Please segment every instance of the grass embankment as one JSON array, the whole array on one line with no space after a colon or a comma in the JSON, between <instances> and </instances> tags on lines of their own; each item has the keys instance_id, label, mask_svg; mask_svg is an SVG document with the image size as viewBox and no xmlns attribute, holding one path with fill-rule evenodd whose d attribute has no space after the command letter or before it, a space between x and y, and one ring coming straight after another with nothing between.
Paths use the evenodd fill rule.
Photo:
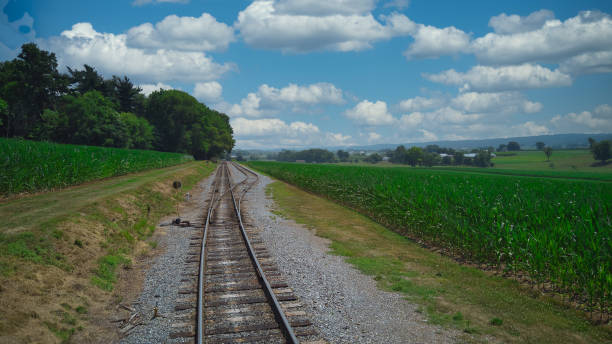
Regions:
<instances>
[{"instance_id":1,"label":"grass embankment","mask_svg":"<svg viewBox=\"0 0 612 344\"><path fill-rule=\"evenodd\" d=\"M179 153L172 153L142 150L134 150L89 146L72 145L30 141L25 140L0 138L0 197L25 192L33 192L61 188L103 178L112 177L150 169L163 168L194 160L192 156Z\"/></svg>"},{"instance_id":2,"label":"grass embankment","mask_svg":"<svg viewBox=\"0 0 612 344\"><path fill-rule=\"evenodd\" d=\"M108 179L51 193L32 195L0 203L0 217L7 220L0 222L0 307L3 311L0 317L0 342L25 343L94 342L103 338L112 339L114 331L107 318L122 298L117 286L140 283L133 272L129 273L129 281L118 281L118 274L125 269L132 269L134 262L149 254L156 244L152 236L161 217L174 213L176 203L182 199L182 194L190 189L214 170L215 164L204 162L192 162L186 164ZM171 187L173 180L181 180L184 186L179 195Z\"/></svg>"},{"instance_id":3,"label":"grass embankment","mask_svg":"<svg viewBox=\"0 0 612 344\"><path fill-rule=\"evenodd\" d=\"M564 306L546 296L537 295L530 289L522 288L518 282L489 274L478 269L458 264L451 259L422 248L405 237L398 234L349 209L281 182L276 182L267 187L277 206L276 213L295 220L316 231L316 235L330 239L332 252L347 257L347 261L364 273L373 276L381 288L403 293L408 300L422 305L422 309L434 323L455 327L467 333L464 339L468 342L486 342L497 341L517 343L599 343L612 342L612 332L608 327L592 326L579 311Z\"/></svg>"}]
</instances>

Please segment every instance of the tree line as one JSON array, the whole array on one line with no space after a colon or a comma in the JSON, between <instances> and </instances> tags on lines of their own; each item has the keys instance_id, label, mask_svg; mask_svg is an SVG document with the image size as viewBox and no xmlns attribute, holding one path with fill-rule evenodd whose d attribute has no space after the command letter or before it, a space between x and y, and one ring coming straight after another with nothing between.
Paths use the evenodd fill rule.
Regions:
<instances>
[{"instance_id":1,"label":"tree line","mask_svg":"<svg viewBox=\"0 0 612 344\"><path fill-rule=\"evenodd\" d=\"M592 138L588 139L590 147L590 150L595 160L599 160L601 165L605 165L606 161L612 158L612 142L609 140L604 140L597 142Z\"/></svg>"},{"instance_id":2,"label":"tree line","mask_svg":"<svg viewBox=\"0 0 612 344\"><path fill-rule=\"evenodd\" d=\"M491 152L487 149L478 149L474 150L470 153L465 153L461 151L456 151L451 148L440 147L436 145L429 145L424 148L414 146L408 149L401 145L394 150L388 153L389 159L392 163L407 164L413 166L417 166L452 165L466 165L482 167L487 167L492 166L491 159Z\"/></svg>"},{"instance_id":3,"label":"tree line","mask_svg":"<svg viewBox=\"0 0 612 344\"><path fill-rule=\"evenodd\" d=\"M284 161L288 162L301 161L310 163L317 162L324 163L337 161L334 153L324 149L307 149L309 150L297 151L283 150L277 154L274 160L279 161Z\"/></svg>"},{"instance_id":4,"label":"tree line","mask_svg":"<svg viewBox=\"0 0 612 344\"><path fill-rule=\"evenodd\" d=\"M466 153L449 148L440 147L436 145L429 145L424 148L418 147L407 148L401 144L394 150L389 150L384 152L367 154L361 152L351 153L343 150L339 150L334 153L325 149L311 149L299 151L282 150L281 152L268 154L263 157L252 156L250 160L266 159L289 162L327 163L340 162L365 162L374 164L384 160L397 164L404 164L414 166L455 165L469 165L481 167L487 167L492 165L490 151L486 149L474 150L470 153ZM237 156L237 160L244 160L243 152L239 152Z\"/></svg>"},{"instance_id":5,"label":"tree line","mask_svg":"<svg viewBox=\"0 0 612 344\"><path fill-rule=\"evenodd\" d=\"M15 137L41 141L136 149L153 149L161 151L188 153L199 159L210 159L231 151L235 143L228 116L209 108L187 93L177 90L158 90L147 96L127 76L104 79L92 66L84 65L82 69L67 68L67 73L59 73L55 54L38 48L34 43L23 44L18 58L0 63L0 135L8 138Z\"/></svg>"}]
</instances>

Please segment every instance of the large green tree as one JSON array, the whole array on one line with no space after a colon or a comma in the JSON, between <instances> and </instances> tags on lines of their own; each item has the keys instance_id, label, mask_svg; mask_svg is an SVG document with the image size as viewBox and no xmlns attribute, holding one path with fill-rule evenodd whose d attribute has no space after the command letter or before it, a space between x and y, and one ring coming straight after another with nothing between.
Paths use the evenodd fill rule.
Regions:
<instances>
[{"instance_id":1,"label":"large green tree","mask_svg":"<svg viewBox=\"0 0 612 344\"><path fill-rule=\"evenodd\" d=\"M155 126L158 136L156 146L158 150L191 153L197 159L207 159L222 155L223 152L230 152L234 145L233 132L229 123L229 119L226 115L210 109L185 92L177 90L161 90L152 93L149 97L146 108L146 118Z\"/></svg>"},{"instance_id":2,"label":"large green tree","mask_svg":"<svg viewBox=\"0 0 612 344\"><path fill-rule=\"evenodd\" d=\"M336 154L339 160L343 162L348 161L350 154L347 152L342 150L338 150Z\"/></svg>"},{"instance_id":3,"label":"large green tree","mask_svg":"<svg viewBox=\"0 0 612 344\"><path fill-rule=\"evenodd\" d=\"M2 126L3 122L3 118L6 118L8 114L8 105L4 100L0 98L0 127Z\"/></svg>"},{"instance_id":4,"label":"large green tree","mask_svg":"<svg viewBox=\"0 0 612 344\"><path fill-rule=\"evenodd\" d=\"M112 81L114 89L114 95L118 103L119 111L126 112L138 112L140 103L143 99L139 96L142 89L139 87L135 87L131 81L126 75L122 78L116 77L118 76L113 76Z\"/></svg>"},{"instance_id":5,"label":"large green tree","mask_svg":"<svg viewBox=\"0 0 612 344\"><path fill-rule=\"evenodd\" d=\"M591 151L593 155L596 160L600 160L603 165L608 159L612 158L612 146L611 142L607 140L596 142L594 140L591 143Z\"/></svg>"},{"instance_id":6,"label":"large green tree","mask_svg":"<svg viewBox=\"0 0 612 344\"><path fill-rule=\"evenodd\" d=\"M70 77L70 81L73 90L82 95L90 91L97 91L106 96L110 96L112 93L112 83L105 81L102 75L99 74L94 67L85 64L83 70L74 69L67 67Z\"/></svg>"},{"instance_id":7,"label":"large green tree","mask_svg":"<svg viewBox=\"0 0 612 344\"><path fill-rule=\"evenodd\" d=\"M509 141L507 145L507 150L510 151L519 151L520 149L520 144L518 142L514 141Z\"/></svg>"},{"instance_id":8,"label":"large green tree","mask_svg":"<svg viewBox=\"0 0 612 344\"><path fill-rule=\"evenodd\" d=\"M21 53L13 60L0 63L0 97L8 103L8 110L2 122L2 130L5 136L10 137L16 136L32 138L40 122L40 117L45 109L55 109L60 96L67 91L68 79L65 75L60 74L57 69L57 60L55 54L39 49L35 43L23 44Z\"/></svg>"},{"instance_id":9,"label":"large green tree","mask_svg":"<svg viewBox=\"0 0 612 344\"><path fill-rule=\"evenodd\" d=\"M416 165L421 163L423 158L423 149L419 147L414 146L409 149L408 150L406 156L406 161L404 161L412 166L416 166Z\"/></svg>"},{"instance_id":10,"label":"large green tree","mask_svg":"<svg viewBox=\"0 0 612 344\"><path fill-rule=\"evenodd\" d=\"M57 132L60 137L56 137L56 141L80 144L115 147L126 147L129 133L128 129L120 119L119 115L111 101L103 96L100 92L94 90L85 93L81 96L73 96L69 95L65 97L65 104L61 112L67 117L67 125L64 132Z\"/></svg>"},{"instance_id":11,"label":"large green tree","mask_svg":"<svg viewBox=\"0 0 612 344\"><path fill-rule=\"evenodd\" d=\"M129 112L123 112L119 114L119 120L122 126L126 129L128 136L125 141L125 148L142 149L152 149L155 141L154 128L146 119Z\"/></svg>"}]
</instances>

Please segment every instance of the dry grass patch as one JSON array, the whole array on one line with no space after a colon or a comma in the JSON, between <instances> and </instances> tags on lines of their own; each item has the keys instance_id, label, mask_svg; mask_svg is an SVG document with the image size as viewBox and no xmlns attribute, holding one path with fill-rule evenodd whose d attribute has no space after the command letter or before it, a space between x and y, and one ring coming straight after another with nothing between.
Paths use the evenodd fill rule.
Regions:
<instances>
[{"instance_id":1,"label":"dry grass patch","mask_svg":"<svg viewBox=\"0 0 612 344\"><path fill-rule=\"evenodd\" d=\"M144 279L144 270L154 250L150 244L159 219L175 211L175 203L181 199L172 194L171 182L180 179L186 191L213 171L215 165L196 162L162 171L154 171L127 179L123 177L105 181L84 186L76 196L82 203L74 203L75 188L58 192L52 198L61 204L47 205L55 209L67 208L54 217L49 215L51 211L28 213L36 226L27 225L16 232L0 226L0 306L2 310L0 317L0 343L98 343L106 343L118 338L116 325L110 323L110 317L117 312L117 305L124 300L132 298L139 293ZM25 212L33 208L26 197L16 200L17 204L1 204L6 208L22 206ZM39 196L49 200L50 194L29 197L31 203L40 204ZM88 200L87 194L99 195Z\"/></svg>"}]
</instances>

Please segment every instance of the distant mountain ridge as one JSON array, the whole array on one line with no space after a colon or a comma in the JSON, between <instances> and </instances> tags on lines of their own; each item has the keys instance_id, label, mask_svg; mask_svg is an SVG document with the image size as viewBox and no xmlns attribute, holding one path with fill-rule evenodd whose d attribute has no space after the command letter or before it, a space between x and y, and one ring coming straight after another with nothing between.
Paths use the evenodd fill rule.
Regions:
<instances>
[{"instance_id":1,"label":"distant mountain ridge","mask_svg":"<svg viewBox=\"0 0 612 344\"><path fill-rule=\"evenodd\" d=\"M526 149L535 148L537 142L543 142L548 146L559 149L562 148L568 149L583 148L589 148L588 138L590 137L598 141L612 139L612 133L606 134L562 134L533 136L483 139L452 141L448 140L413 143L381 144L360 146L340 147L328 147L328 149L369 150L376 150L395 149L398 145L403 145L408 148L413 146L424 147L428 145L439 145L437 146L457 149L467 149L482 148L492 146L496 148L501 144L506 144L511 141L518 142L522 149Z\"/></svg>"},{"instance_id":2,"label":"distant mountain ridge","mask_svg":"<svg viewBox=\"0 0 612 344\"><path fill-rule=\"evenodd\" d=\"M352 146L312 146L300 148L293 148L287 149L297 151L312 148L321 148L334 151L340 149L348 151L377 151L389 149L395 149L398 145L403 145L408 148L413 146L424 147L428 145L435 145L448 148L468 150L492 146L497 149L500 144L506 144L510 141L518 142L522 149L535 149L536 142L543 142L547 145L555 149L568 149L589 148L588 138L591 137L597 141L606 140L612 140L612 133L602 134L574 134L562 134L516 137L479 139L451 141L452 140L430 141L430 142L383 144ZM242 152L260 153L263 154L270 152L279 152L284 148L257 149L241 148L237 148L233 151Z\"/></svg>"}]
</instances>

